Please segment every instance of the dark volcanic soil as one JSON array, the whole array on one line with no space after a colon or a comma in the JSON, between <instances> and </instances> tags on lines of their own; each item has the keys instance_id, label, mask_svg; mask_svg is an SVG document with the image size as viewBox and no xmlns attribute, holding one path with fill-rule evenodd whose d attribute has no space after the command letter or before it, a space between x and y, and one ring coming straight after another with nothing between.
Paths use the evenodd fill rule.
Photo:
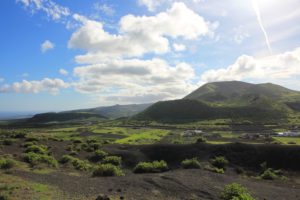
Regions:
<instances>
[{"instance_id":1,"label":"dark volcanic soil","mask_svg":"<svg viewBox=\"0 0 300 200\"><path fill-rule=\"evenodd\" d=\"M48 174L39 174L29 171L17 170L14 175L19 176L25 179L41 183L57 186L62 190L71 194L75 197L93 197L99 194L105 194L114 197L126 197L126 199L146 200L163 199L176 199L197 200L220 199L220 193L224 188L225 185L235 182L239 183L248 188L251 194L261 200L300 200L300 192L299 175L300 169L299 165L300 161L300 146L262 145L232 144L220 145L204 144L177 145L173 144L139 145L128 145L106 144L102 149L112 155L117 155L122 157L123 163L122 168L125 173L125 177L91 177L91 173L84 173L70 169L62 168ZM239 175L235 172L235 168L240 167L246 170L250 170L254 174L258 176L259 164L265 161L269 162L267 166L276 169L283 169L288 176L292 171L294 174L289 181L268 181ZM132 173L133 167L140 161L152 161L155 160L163 160L167 161L170 170L164 173L148 174L136 174ZM210 159L218 155L226 156L230 163L224 174L219 174L205 170L204 167L208 163ZM65 147L69 142L44 141L50 146L54 156L59 160L63 154L67 154ZM202 169L191 169L187 170L180 167L180 162L185 159L194 157L198 157L202 165ZM19 148L19 142L11 146L7 146L1 150L3 154L15 154L20 155L24 149ZM86 159L91 153L80 151L79 159ZM288 173L284 170L293 170ZM78 175L69 175L74 172Z\"/></svg>"}]
</instances>

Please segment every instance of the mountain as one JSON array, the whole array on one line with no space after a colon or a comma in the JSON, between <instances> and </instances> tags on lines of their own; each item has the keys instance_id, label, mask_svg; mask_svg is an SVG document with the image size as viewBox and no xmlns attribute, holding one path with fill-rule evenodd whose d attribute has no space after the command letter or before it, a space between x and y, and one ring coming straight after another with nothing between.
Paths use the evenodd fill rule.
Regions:
<instances>
[{"instance_id":1,"label":"mountain","mask_svg":"<svg viewBox=\"0 0 300 200\"><path fill-rule=\"evenodd\" d=\"M128 117L136 114L144 110L150 106L151 105L153 105L150 103L148 104L138 104L122 105L118 105L103 107L99 107L95 108L85 109L70 111L65 111L68 112L81 112L94 113L102 115L108 118L116 119L119 118L124 117Z\"/></svg>"},{"instance_id":2,"label":"mountain","mask_svg":"<svg viewBox=\"0 0 300 200\"><path fill-rule=\"evenodd\" d=\"M134 116L133 119L144 120L149 120L171 122L180 122L201 120L218 119L247 120L265 122L267 121L272 122L287 118L292 113L300 112L300 92L287 89L281 86L269 83L261 84L254 84L237 81L228 81L226 82L219 82L207 83L182 99L170 101L164 101L154 104L147 109L137 115Z\"/></svg>"},{"instance_id":3,"label":"mountain","mask_svg":"<svg viewBox=\"0 0 300 200\"><path fill-rule=\"evenodd\" d=\"M31 118L26 121L28 123L40 123L59 122L64 122L68 121L92 119L92 118L97 119L103 119L101 120L107 119L106 117L99 114L91 113L78 112L74 112L72 113L47 113L37 114L35 115Z\"/></svg>"}]
</instances>

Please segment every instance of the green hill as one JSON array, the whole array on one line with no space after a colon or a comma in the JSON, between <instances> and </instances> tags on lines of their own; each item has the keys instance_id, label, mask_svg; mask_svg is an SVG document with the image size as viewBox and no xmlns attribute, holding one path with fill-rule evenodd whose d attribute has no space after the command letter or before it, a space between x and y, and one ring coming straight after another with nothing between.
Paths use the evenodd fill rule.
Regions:
<instances>
[{"instance_id":1,"label":"green hill","mask_svg":"<svg viewBox=\"0 0 300 200\"><path fill-rule=\"evenodd\" d=\"M230 81L226 82L219 82L209 83L204 85L182 99L178 100L158 102L139 114L133 117L133 119L144 120L149 120L180 123L181 122L203 120L225 119L258 121L263 122L272 122L287 118L292 113L296 113L300 111L300 93L271 83L261 84L253 84L237 81Z\"/></svg>"},{"instance_id":2,"label":"green hill","mask_svg":"<svg viewBox=\"0 0 300 200\"><path fill-rule=\"evenodd\" d=\"M123 117L128 117L136 114L144 110L153 104L131 104L129 105L118 105L102 107L92 108L88 109L84 109L72 111L65 111L68 112L85 112L99 114L105 116L105 117L115 119Z\"/></svg>"},{"instance_id":3,"label":"green hill","mask_svg":"<svg viewBox=\"0 0 300 200\"><path fill-rule=\"evenodd\" d=\"M91 113L78 112L74 112L72 113L47 113L37 114L35 115L31 118L27 120L27 123L40 123L59 122L73 121L80 120L84 120L93 118L100 119L105 119L107 118L99 114Z\"/></svg>"}]
</instances>

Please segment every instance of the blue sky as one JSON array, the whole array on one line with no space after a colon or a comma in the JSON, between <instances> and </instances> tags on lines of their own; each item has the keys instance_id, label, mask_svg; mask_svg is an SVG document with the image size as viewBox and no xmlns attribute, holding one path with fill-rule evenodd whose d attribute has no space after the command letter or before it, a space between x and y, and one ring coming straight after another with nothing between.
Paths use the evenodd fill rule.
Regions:
<instances>
[{"instance_id":1,"label":"blue sky","mask_svg":"<svg viewBox=\"0 0 300 200\"><path fill-rule=\"evenodd\" d=\"M0 5L1 44L0 49L0 112L56 111L119 104L142 103L181 98L205 83L215 81L239 80L255 83L273 82L295 90L300 89L300 2L296 0L252 0L246 1L230 0L226 1L214 0L185 0L181 1L167 0L92 0L88 1L78 0L1 0Z\"/></svg>"}]
</instances>

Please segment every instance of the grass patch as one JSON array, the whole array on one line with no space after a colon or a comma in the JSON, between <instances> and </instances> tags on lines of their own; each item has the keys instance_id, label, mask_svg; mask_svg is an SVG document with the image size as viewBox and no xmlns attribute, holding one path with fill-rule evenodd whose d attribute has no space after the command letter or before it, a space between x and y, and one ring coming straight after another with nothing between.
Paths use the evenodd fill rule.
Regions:
<instances>
[{"instance_id":1,"label":"grass patch","mask_svg":"<svg viewBox=\"0 0 300 200\"><path fill-rule=\"evenodd\" d=\"M203 143L207 142L207 139L205 137L201 136L196 139L196 143Z\"/></svg>"},{"instance_id":2,"label":"grass patch","mask_svg":"<svg viewBox=\"0 0 300 200\"><path fill-rule=\"evenodd\" d=\"M149 130L131 135L128 137L121 139L116 140L114 143L125 144L151 144L155 143L159 141L164 137L170 132L169 130L155 129L149 129Z\"/></svg>"},{"instance_id":3,"label":"grass patch","mask_svg":"<svg viewBox=\"0 0 300 200\"><path fill-rule=\"evenodd\" d=\"M224 169L223 168L211 167L210 165L206 165L204 168L207 170L212 172L224 174Z\"/></svg>"},{"instance_id":4,"label":"grass patch","mask_svg":"<svg viewBox=\"0 0 300 200\"><path fill-rule=\"evenodd\" d=\"M122 158L117 156L108 156L104 158L102 162L104 164L112 164L116 166L121 166L122 160Z\"/></svg>"},{"instance_id":5,"label":"grass patch","mask_svg":"<svg viewBox=\"0 0 300 200\"><path fill-rule=\"evenodd\" d=\"M289 145L300 145L300 137L271 137L282 144Z\"/></svg>"},{"instance_id":6,"label":"grass patch","mask_svg":"<svg viewBox=\"0 0 300 200\"><path fill-rule=\"evenodd\" d=\"M16 164L16 161L12 159L8 158L0 158L0 169L4 169L5 170L13 168Z\"/></svg>"},{"instance_id":7,"label":"grass patch","mask_svg":"<svg viewBox=\"0 0 300 200\"><path fill-rule=\"evenodd\" d=\"M81 160L77 158L73 157L69 155L64 155L60 161L63 164L68 165L66 164L71 164L76 170L85 171L87 171L91 169L92 167L87 160Z\"/></svg>"},{"instance_id":8,"label":"grass patch","mask_svg":"<svg viewBox=\"0 0 300 200\"><path fill-rule=\"evenodd\" d=\"M120 168L112 164L108 163L109 164L100 164L100 165L95 167L93 171L93 176L124 176L124 174Z\"/></svg>"},{"instance_id":9,"label":"grass patch","mask_svg":"<svg viewBox=\"0 0 300 200\"><path fill-rule=\"evenodd\" d=\"M197 159L196 157L191 159L186 159L181 162L181 166L186 169L197 169L201 168L201 164L200 163Z\"/></svg>"},{"instance_id":10,"label":"grass patch","mask_svg":"<svg viewBox=\"0 0 300 200\"><path fill-rule=\"evenodd\" d=\"M226 184L225 189L221 194L222 199L227 200L254 200L256 199L252 197L246 188L241 185L236 183L231 183L233 184L227 185Z\"/></svg>"},{"instance_id":11,"label":"grass patch","mask_svg":"<svg viewBox=\"0 0 300 200\"><path fill-rule=\"evenodd\" d=\"M221 156L217 157L215 157L215 158L211 160L211 164L216 167L220 169L222 168L226 168L225 167L229 162L225 157Z\"/></svg>"},{"instance_id":12,"label":"grass patch","mask_svg":"<svg viewBox=\"0 0 300 200\"><path fill-rule=\"evenodd\" d=\"M28 153L23 154L23 157L24 161L30 164L32 165L30 166L35 166L39 164L40 163L44 163L50 166L58 168L58 163L54 157L49 155L42 155L32 152L30 152Z\"/></svg>"},{"instance_id":13,"label":"grass patch","mask_svg":"<svg viewBox=\"0 0 300 200\"><path fill-rule=\"evenodd\" d=\"M135 167L133 171L135 172L133 173L157 173L167 171L168 169L167 163L165 161L161 160L162 161L153 161L152 163L150 162L139 162Z\"/></svg>"}]
</instances>

